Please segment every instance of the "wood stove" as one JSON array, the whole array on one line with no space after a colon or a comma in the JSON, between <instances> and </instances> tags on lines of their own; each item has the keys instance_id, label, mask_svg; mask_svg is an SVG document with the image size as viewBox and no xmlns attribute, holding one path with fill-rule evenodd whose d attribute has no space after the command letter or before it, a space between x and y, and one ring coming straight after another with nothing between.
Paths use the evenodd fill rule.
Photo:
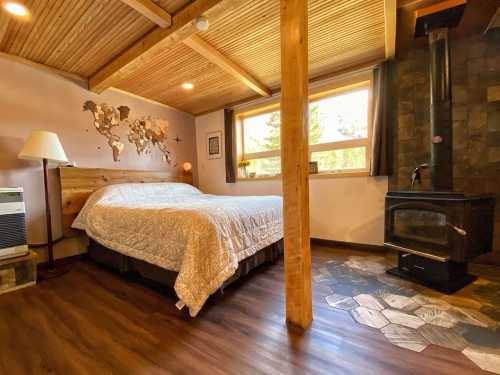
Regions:
<instances>
[{"instance_id":1,"label":"wood stove","mask_svg":"<svg viewBox=\"0 0 500 375\"><path fill-rule=\"evenodd\" d=\"M432 6L418 10L416 14L415 37L427 36L429 41L430 63L430 105L431 155L429 164L420 165L413 173L411 185L413 190L415 181L420 181L420 169L430 167L432 192L390 192L386 194L385 225L385 247L398 251L398 267L388 271L394 275L413 280L446 293L452 293L476 279L467 272L467 263L477 256L492 251L494 200L491 196L481 196L469 197L462 194L453 192L452 143L452 113L450 59L448 40L448 28L458 26L466 5L466 0L449 0Z\"/></svg>"},{"instance_id":2,"label":"wood stove","mask_svg":"<svg viewBox=\"0 0 500 375\"><path fill-rule=\"evenodd\" d=\"M385 246L398 252L398 267L388 271L391 274L417 281L423 284L446 293L452 293L474 280L476 278L468 274L467 263L474 258L492 250L494 199L488 196L465 196L459 193L421 192L389 192L386 196L385 223Z\"/></svg>"}]
</instances>

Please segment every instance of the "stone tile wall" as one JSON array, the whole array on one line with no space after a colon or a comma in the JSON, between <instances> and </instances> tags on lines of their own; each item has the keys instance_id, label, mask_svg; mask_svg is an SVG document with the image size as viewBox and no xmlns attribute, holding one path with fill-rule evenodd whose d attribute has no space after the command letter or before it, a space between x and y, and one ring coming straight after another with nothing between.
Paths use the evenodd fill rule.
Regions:
<instances>
[{"instance_id":1,"label":"stone tile wall","mask_svg":"<svg viewBox=\"0 0 500 375\"><path fill-rule=\"evenodd\" d=\"M482 261L500 263L500 101L488 101L488 88L500 85L500 28L485 34L451 41L452 96L453 104L454 190L470 194L493 193L497 197L494 247L495 251L493 255L485 257ZM429 105L430 101L429 72L429 51L425 48L411 51L403 56L399 56L394 65L393 80L394 103L392 116L394 121L393 136L393 175L389 180L389 189L394 190L408 189L410 183L409 179L414 166L430 160L430 142ZM423 174L423 184L416 188L424 190L430 189L430 177L427 170Z\"/></svg>"}]
</instances>

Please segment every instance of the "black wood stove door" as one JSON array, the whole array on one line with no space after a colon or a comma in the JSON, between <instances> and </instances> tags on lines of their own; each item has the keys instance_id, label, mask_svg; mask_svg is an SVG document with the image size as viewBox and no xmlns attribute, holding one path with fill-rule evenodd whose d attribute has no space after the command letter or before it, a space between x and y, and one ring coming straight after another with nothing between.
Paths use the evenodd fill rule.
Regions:
<instances>
[{"instance_id":1,"label":"black wood stove door","mask_svg":"<svg viewBox=\"0 0 500 375\"><path fill-rule=\"evenodd\" d=\"M436 204L420 201L400 202L389 199L386 203L386 214L385 241L419 251L428 252L432 254L447 255L453 258L460 257L460 251L463 244L457 243L457 240L461 241L457 236L454 227L454 222L461 221L461 215L456 211L455 207L444 204Z\"/></svg>"}]
</instances>

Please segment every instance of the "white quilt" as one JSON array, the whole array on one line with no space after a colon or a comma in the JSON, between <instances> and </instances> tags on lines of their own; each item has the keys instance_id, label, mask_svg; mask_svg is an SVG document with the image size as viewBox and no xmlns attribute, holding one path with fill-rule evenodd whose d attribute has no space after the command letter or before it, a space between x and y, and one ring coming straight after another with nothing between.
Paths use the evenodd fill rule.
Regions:
<instances>
[{"instance_id":1,"label":"white quilt","mask_svg":"<svg viewBox=\"0 0 500 375\"><path fill-rule=\"evenodd\" d=\"M236 270L239 262L283 237L282 212L282 198L277 196L218 196L204 194L190 185L179 183L114 184L99 190L90 197L73 224L73 228L84 230L93 239L105 246L126 255L178 272L174 288L180 301L188 307L191 316L196 316L209 296L217 290Z\"/></svg>"}]
</instances>

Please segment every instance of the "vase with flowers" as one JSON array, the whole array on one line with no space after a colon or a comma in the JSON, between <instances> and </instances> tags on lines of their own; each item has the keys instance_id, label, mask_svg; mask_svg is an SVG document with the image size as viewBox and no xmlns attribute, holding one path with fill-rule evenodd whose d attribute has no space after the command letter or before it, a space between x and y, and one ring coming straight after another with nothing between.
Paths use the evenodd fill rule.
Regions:
<instances>
[{"instance_id":1,"label":"vase with flowers","mask_svg":"<svg viewBox=\"0 0 500 375\"><path fill-rule=\"evenodd\" d=\"M241 172L241 175L246 178L248 177L248 172L247 168L250 164L250 161L242 159L238 164L238 166Z\"/></svg>"}]
</instances>

